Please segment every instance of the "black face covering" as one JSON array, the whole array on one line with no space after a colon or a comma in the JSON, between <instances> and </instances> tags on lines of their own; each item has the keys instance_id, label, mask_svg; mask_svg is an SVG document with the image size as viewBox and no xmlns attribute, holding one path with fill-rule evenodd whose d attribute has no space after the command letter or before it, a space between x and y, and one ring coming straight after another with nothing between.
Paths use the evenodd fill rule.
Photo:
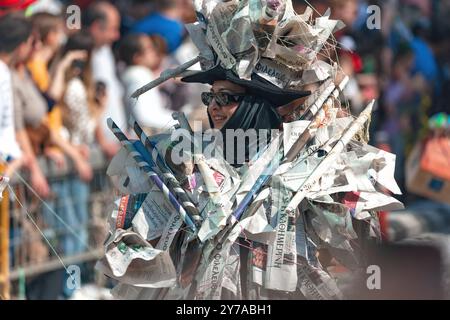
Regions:
<instances>
[{"instance_id":1,"label":"black face covering","mask_svg":"<svg viewBox=\"0 0 450 320\"><path fill-rule=\"evenodd\" d=\"M244 162L248 162L254 155L254 151L257 150L258 143L270 142L270 129L279 129L282 122L281 118L269 102L260 98L252 96L246 96L240 103L235 112L220 130L222 134L224 155L225 159L232 165L237 167L241 166ZM229 146L230 141L227 137L227 129L235 130L242 129L244 133L249 132L249 129L256 129L252 132L256 132L256 139L245 139L244 145L242 145L242 139L237 139ZM213 122L208 111L208 116L211 127L214 128ZM238 136L241 135L237 133L234 135ZM262 131L259 129L267 129ZM229 138L231 133L228 133Z\"/></svg>"}]
</instances>

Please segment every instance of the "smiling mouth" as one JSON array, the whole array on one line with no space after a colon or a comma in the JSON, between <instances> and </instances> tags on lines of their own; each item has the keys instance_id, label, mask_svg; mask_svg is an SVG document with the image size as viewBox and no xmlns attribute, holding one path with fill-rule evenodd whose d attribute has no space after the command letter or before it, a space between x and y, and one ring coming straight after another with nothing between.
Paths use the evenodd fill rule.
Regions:
<instances>
[{"instance_id":1,"label":"smiling mouth","mask_svg":"<svg viewBox=\"0 0 450 320\"><path fill-rule=\"evenodd\" d=\"M215 116L212 116L213 120L218 121L216 122L220 122L226 120L226 117L217 115L213 115Z\"/></svg>"}]
</instances>

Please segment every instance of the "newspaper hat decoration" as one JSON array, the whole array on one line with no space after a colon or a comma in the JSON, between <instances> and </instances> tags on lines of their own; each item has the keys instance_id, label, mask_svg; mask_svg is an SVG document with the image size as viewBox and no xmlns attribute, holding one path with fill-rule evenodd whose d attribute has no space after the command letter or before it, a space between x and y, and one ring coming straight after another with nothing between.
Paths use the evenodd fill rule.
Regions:
<instances>
[{"instance_id":1,"label":"newspaper hat decoration","mask_svg":"<svg viewBox=\"0 0 450 320\"><path fill-rule=\"evenodd\" d=\"M334 75L336 67L318 59L318 55L331 34L344 26L342 22L329 19L329 12L310 23L313 9L309 8L301 15L295 14L291 0L232 0L228 1L214 0L193 0L198 19L197 22L186 26L194 43L199 50L202 58L202 71L192 72L181 80L185 82L196 82L212 84L215 80L228 80L247 88L248 92L263 97L277 107L284 105L296 99L309 95L309 91L302 90L305 85L322 81Z\"/></svg>"},{"instance_id":2,"label":"newspaper hat decoration","mask_svg":"<svg viewBox=\"0 0 450 320\"><path fill-rule=\"evenodd\" d=\"M219 65L218 65L208 70L199 72L182 78L182 81L190 83L199 83L212 84L218 80L227 80L246 88L247 92L252 95L258 96L266 100L275 107L279 107L287 104L295 100L309 95L311 91L298 91L285 89L281 89L271 83L258 75L254 73L251 76L251 80L240 79L233 71L225 69Z\"/></svg>"}]
</instances>

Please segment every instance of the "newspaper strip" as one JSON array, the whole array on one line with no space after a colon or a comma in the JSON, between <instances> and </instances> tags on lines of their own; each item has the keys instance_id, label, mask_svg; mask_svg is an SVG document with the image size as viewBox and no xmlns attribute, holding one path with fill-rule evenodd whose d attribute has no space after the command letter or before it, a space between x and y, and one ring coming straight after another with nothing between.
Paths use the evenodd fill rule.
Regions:
<instances>
[{"instance_id":1,"label":"newspaper strip","mask_svg":"<svg viewBox=\"0 0 450 320\"><path fill-rule=\"evenodd\" d=\"M225 165L224 160L205 159L203 155L195 155L194 158L204 181L209 194L209 198L203 210L202 215L205 219L198 233L199 240L204 242L217 234L226 224L228 218L231 213L231 209L233 204L230 200L230 195L234 193L239 184L240 180L236 172L229 165Z\"/></svg>"},{"instance_id":2,"label":"newspaper strip","mask_svg":"<svg viewBox=\"0 0 450 320\"><path fill-rule=\"evenodd\" d=\"M137 213L141 207L142 204L147 195L145 194L136 194L134 195L128 195L123 197L116 201L117 210L114 210L113 214L112 214L115 219L115 229L127 229L132 226L132 222Z\"/></svg>"},{"instance_id":3,"label":"newspaper strip","mask_svg":"<svg viewBox=\"0 0 450 320\"><path fill-rule=\"evenodd\" d=\"M263 58L258 61L255 67L255 73L272 83L280 88L284 89L288 87L291 83L301 77L301 72L293 70L270 59Z\"/></svg>"},{"instance_id":4,"label":"newspaper strip","mask_svg":"<svg viewBox=\"0 0 450 320\"><path fill-rule=\"evenodd\" d=\"M267 244L274 241L275 237L275 231L268 221L270 219L272 207L271 206L271 188L265 187L258 195L250 206L244 217L235 224L230 227L231 229L226 235L226 241L235 242L239 236L246 239ZM255 213L247 215L250 211ZM254 210L253 206L258 208Z\"/></svg>"},{"instance_id":5,"label":"newspaper strip","mask_svg":"<svg viewBox=\"0 0 450 320\"><path fill-rule=\"evenodd\" d=\"M312 13L309 7L303 15L296 15L292 8L291 2L289 0L285 13L281 22L277 25L272 40L263 56L271 58L275 58L287 65L298 70L303 70L308 69L305 65L315 60L316 56L332 33L344 27L344 26L339 20L330 20L328 15L316 19L314 25L309 24L308 21Z\"/></svg>"},{"instance_id":6,"label":"newspaper strip","mask_svg":"<svg viewBox=\"0 0 450 320\"><path fill-rule=\"evenodd\" d=\"M253 32L257 41L257 44L260 52L264 52L267 48L270 43L271 39L276 27L277 23L283 14L284 8L284 4L281 3L285 1L271 1L271 9L267 4L263 7L259 1L250 1L249 5L250 9L250 18L252 22L253 26ZM278 6L278 8L274 7Z\"/></svg>"},{"instance_id":7,"label":"newspaper strip","mask_svg":"<svg viewBox=\"0 0 450 320\"><path fill-rule=\"evenodd\" d=\"M242 182L236 194L236 199L240 202L246 193L250 192L260 176L267 172L266 170L269 165L275 166L279 164L272 162L279 156L278 152L280 148L281 134L272 139L267 149L259 156L257 160L250 164L249 170L244 174L241 180Z\"/></svg>"},{"instance_id":8,"label":"newspaper strip","mask_svg":"<svg viewBox=\"0 0 450 320\"><path fill-rule=\"evenodd\" d=\"M300 212L297 217L296 220L296 246L297 254L307 260L308 256L308 249L306 232L305 223L304 218L305 220L304 214Z\"/></svg>"},{"instance_id":9,"label":"newspaper strip","mask_svg":"<svg viewBox=\"0 0 450 320\"><path fill-rule=\"evenodd\" d=\"M196 299L201 300L218 300L221 298L221 294L223 285L224 270L230 251L232 243L227 241L223 245L221 250L215 253L216 254L212 257L212 261L207 266L202 278L197 287ZM205 257L210 255L204 255Z\"/></svg>"},{"instance_id":10,"label":"newspaper strip","mask_svg":"<svg viewBox=\"0 0 450 320\"><path fill-rule=\"evenodd\" d=\"M320 201L318 200L310 201L310 204L317 216L324 218L323 219L320 224L324 231L328 229L328 231L318 233L325 242L329 242L331 245L335 246L343 240L338 239L336 244L334 244L333 240L336 233L345 239L356 239L357 235L353 228L350 211L349 211L348 207L343 204L334 202L330 196L330 201Z\"/></svg>"},{"instance_id":11,"label":"newspaper strip","mask_svg":"<svg viewBox=\"0 0 450 320\"><path fill-rule=\"evenodd\" d=\"M176 279L175 268L168 252L155 249L137 233L119 229L115 231L114 241L107 245L105 257L98 262L97 267L106 275L123 283L144 287L169 287L175 285Z\"/></svg>"},{"instance_id":12,"label":"newspaper strip","mask_svg":"<svg viewBox=\"0 0 450 320\"><path fill-rule=\"evenodd\" d=\"M239 6L230 23L226 31L221 35L227 44L230 51L237 60L236 69L235 67L237 73L240 78L250 80L251 76L259 57L258 52L258 46L252 27L253 26L250 20L249 13L249 8L245 1L240 1Z\"/></svg>"},{"instance_id":13,"label":"newspaper strip","mask_svg":"<svg viewBox=\"0 0 450 320\"><path fill-rule=\"evenodd\" d=\"M358 147L363 156L362 158L368 157L372 161L368 174L378 183L389 190L391 192L395 194L401 194L401 191L396 182L394 176L395 169L396 155L366 144L362 144L361 142L353 141L350 144L351 147Z\"/></svg>"},{"instance_id":14,"label":"newspaper strip","mask_svg":"<svg viewBox=\"0 0 450 320\"><path fill-rule=\"evenodd\" d=\"M291 191L296 191L303 183L313 170L318 164L320 160L319 158L312 156L307 157L301 157L299 162L298 160L294 167L285 173L281 174L280 177L285 187L286 187ZM320 192L320 189L315 190Z\"/></svg>"},{"instance_id":15,"label":"newspaper strip","mask_svg":"<svg viewBox=\"0 0 450 320\"><path fill-rule=\"evenodd\" d=\"M310 265L306 263L298 263L298 274L299 278L298 283L298 287L302 293L307 299L312 300L339 300L343 299L343 295L337 286L335 282L326 272L319 268Z\"/></svg>"},{"instance_id":16,"label":"newspaper strip","mask_svg":"<svg viewBox=\"0 0 450 320\"><path fill-rule=\"evenodd\" d=\"M279 178L275 176L272 181L273 185L273 209L276 214L276 231L275 240L268 248L268 262L265 286L268 289L287 291L295 291L297 280L296 266L297 260L296 244L295 225L295 212L292 216L285 209L291 197L291 193L284 187Z\"/></svg>"},{"instance_id":17,"label":"newspaper strip","mask_svg":"<svg viewBox=\"0 0 450 320\"><path fill-rule=\"evenodd\" d=\"M222 284L223 288L227 289L232 294L231 298L240 300L242 298L240 272L240 248L237 243L233 243L224 268ZM228 299L231 297L223 297Z\"/></svg>"},{"instance_id":18,"label":"newspaper strip","mask_svg":"<svg viewBox=\"0 0 450 320\"><path fill-rule=\"evenodd\" d=\"M144 238L148 240L154 240L162 235L169 219L175 210L169 202L165 200L162 194L159 190L152 190L147 196L135 216L132 222L133 230L140 234Z\"/></svg>"},{"instance_id":19,"label":"newspaper strip","mask_svg":"<svg viewBox=\"0 0 450 320\"><path fill-rule=\"evenodd\" d=\"M193 42L199 51L202 58L207 61L214 61L214 54L211 49L207 41L206 36L200 23L196 21L195 23L187 24L185 26ZM204 66L201 67L209 68L213 67L212 65Z\"/></svg>"},{"instance_id":20,"label":"newspaper strip","mask_svg":"<svg viewBox=\"0 0 450 320\"><path fill-rule=\"evenodd\" d=\"M286 156L288 152L301 135L308 127L311 122L312 121L302 120L297 120L299 121L295 121L287 123L283 123L283 135L284 151L284 155Z\"/></svg>"},{"instance_id":21,"label":"newspaper strip","mask_svg":"<svg viewBox=\"0 0 450 320\"><path fill-rule=\"evenodd\" d=\"M220 3L214 8L213 13L209 19L207 25L206 37L226 69L232 69L236 64L236 60L230 52L227 45L223 39L221 34L219 31L219 27L224 23L220 21L227 18L231 19L230 11L234 10L237 6L231 1L228 3Z\"/></svg>"},{"instance_id":22,"label":"newspaper strip","mask_svg":"<svg viewBox=\"0 0 450 320\"><path fill-rule=\"evenodd\" d=\"M167 251L171 245L176 234L182 225L183 224L183 220L182 220L180 215L178 212L174 211L170 217L163 232L161 237L156 246L156 250L157 249L164 251Z\"/></svg>"}]
</instances>

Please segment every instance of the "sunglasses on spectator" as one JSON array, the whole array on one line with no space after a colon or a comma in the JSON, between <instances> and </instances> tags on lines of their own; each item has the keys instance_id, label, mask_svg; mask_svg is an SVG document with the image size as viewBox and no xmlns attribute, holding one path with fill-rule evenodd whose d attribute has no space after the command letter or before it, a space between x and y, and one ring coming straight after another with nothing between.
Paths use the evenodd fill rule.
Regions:
<instances>
[{"instance_id":1,"label":"sunglasses on spectator","mask_svg":"<svg viewBox=\"0 0 450 320\"><path fill-rule=\"evenodd\" d=\"M203 92L201 95L202 102L208 107L214 98L219 107L222 107L227 106L234 103L239 102L242 100L245 95L243 94L234 94L222 92L215 93L211 92Z\"/></svg>"}]
</instances>

